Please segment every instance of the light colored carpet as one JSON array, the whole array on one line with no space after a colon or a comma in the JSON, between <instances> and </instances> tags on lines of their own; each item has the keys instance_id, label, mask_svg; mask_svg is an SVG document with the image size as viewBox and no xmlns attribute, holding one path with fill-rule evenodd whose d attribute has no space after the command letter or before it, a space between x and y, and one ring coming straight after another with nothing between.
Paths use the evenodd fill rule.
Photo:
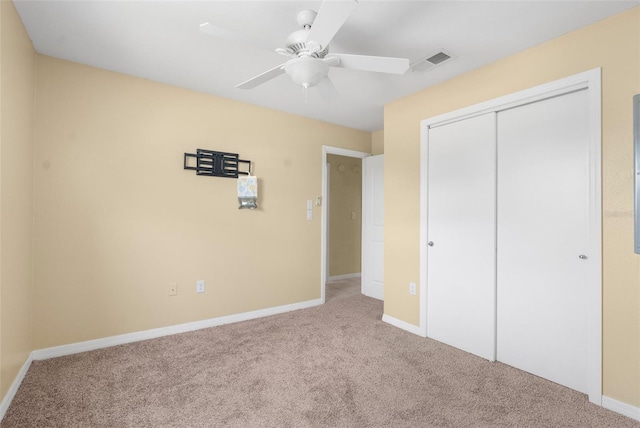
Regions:
<instances>
[{"instance_id":1,"label":"light colored carpet","mask_svg":"<svg viewBox=\"0 0 640 428\"><path fill-rule=\"evenodd\" d=\"M382 302L359 295L329 301L326 305L276 316L33 363L0 427L395 427L640 427L639 423L589 403L584 395L499 363L491 363L440 343L413 335L381 322Z\"/></svg>"},{"instance_id":2,"label":"light colored carpet","mask_svg":"<svg viewBox=\"0 0 640 428\"><path fill-rule=\"evenodd\" d=\"M361 279L359 278L353 278L341 280L327 281L325 289L325 301L328 302L334 299L339 299L353 296L361 294Z\"/></svg>"}]
</instances>

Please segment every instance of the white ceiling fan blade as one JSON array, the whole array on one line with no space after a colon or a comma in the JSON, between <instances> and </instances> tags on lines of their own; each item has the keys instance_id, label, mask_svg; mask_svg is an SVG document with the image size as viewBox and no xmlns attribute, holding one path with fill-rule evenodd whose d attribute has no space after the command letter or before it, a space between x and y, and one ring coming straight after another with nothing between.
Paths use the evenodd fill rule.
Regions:
<instances>
[{"instance_id":1,"label":"white ceiling fan blade","mask_svg":"<svg viewBox=\"0 0 640 428\"><path fill-rule=\"evenodd\" d=\"M285 68L285 64L281 64L267 71L248 80L237 85L236 87L242 89L251 89L272 79L280 75L285 73L284 66Z\"/></svg>"},{"instance_id":2,"label":"white ceiling fan blade","mask_svg":"<svg viewBox=\"0 0 640 428\"><path fill-rule=\"evenodd\" d=\"M317 42L324 50L344 23L357 4L355 0L324 0L321 5L315 19L307 36L306 42Z\"/></svg>"},{"instance_id":3,"label":"white ceiling fan blade","mask_svg":"<svg viewBox=\"0 0 640 428\"><path fill-rule=\"evenodd\" d=\"M244 33L235 32L212 24L208 22L199 25L201 33L229 41L239 43L261 49L271 51L275 51L276 47L268 43L263 40Z\"/></svg>"},{"instance_id":4,"label":"white ceiling fan blade","mask_svg":"<svg viewBox=\"0 0 640 428\"><path fill-rule=\"evenodd\" d=\"M329 77L327 76L320 81L316 86L317 90L324 101L328 103L332 103L336 102L339 98L339 94L336 89Z\"/></svg>"},{"instance_id":5,"label":"white ceiling fan blade","mask_svg":"<svg viewBox=\"0 0 640 428\"><path fill-rule=\"evenodd\" d=\"M336 65L338 67L366 71L396 74L403 74L409 69L409 59L401 58L358 55L344 54L337 54L331 53L331 56L340 59L340 64Z\"/></svg>"}]
</instances>

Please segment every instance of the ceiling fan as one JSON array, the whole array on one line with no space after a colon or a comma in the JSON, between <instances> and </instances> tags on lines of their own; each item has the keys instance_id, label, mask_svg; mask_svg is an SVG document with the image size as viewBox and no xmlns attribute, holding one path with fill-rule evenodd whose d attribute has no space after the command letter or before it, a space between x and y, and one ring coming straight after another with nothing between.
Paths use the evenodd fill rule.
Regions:
<instances>
[{"instance_id":1,"label":"ceiling fan","mask_svg":"<svg viewBox=\"0 0 640 428\"><path fill-rule=\"evenodd\" d=\"M347 54L329 53L329 44L346 20L357 4L356 0L324 0L317 13L312 10L303 10L297 13L297 22L302 28L292 33L287 37L285 48L279 48L274 51L291 59L236 86L242 89L251 89L284 73L288 74L293 82L306 90L310 87L317 87L320 94L326 101L334 101L338 96L336 89L328 76L330 66L356 70L398 74L403 74L409 69L409 60L404 58L383 57ZM273 50L271 46L265 46L264 42L247 35L230 31L207 22L200 25L200 30L209 35Z\"/></svg>"}]
</instances>

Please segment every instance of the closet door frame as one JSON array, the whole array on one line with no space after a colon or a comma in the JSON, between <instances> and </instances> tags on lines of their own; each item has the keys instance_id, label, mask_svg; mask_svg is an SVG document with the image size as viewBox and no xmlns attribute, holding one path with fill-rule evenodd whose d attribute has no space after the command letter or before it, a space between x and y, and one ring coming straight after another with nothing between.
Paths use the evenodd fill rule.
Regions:
<instances>
[{"instance_id":1,"label":"closet door frame","mask_svg":"<svg viewBox=\"0 0 640 428\"><path fill-rule=\"evenodd\" d=\"M421 121L420 172L420 285L419 289L420 307L420 335L427 337L427 304L428 234L427 223L428 201L428 142L430 128L492 112L496 112L584 89L588 90L589 138L589 241L588 252L596 263L591 263L587 273L588 329L588 395L591 402L602 406L602 223L601 200L601 68L591 70L505 96L494 99Z\"/></svg>"}]
</instances>

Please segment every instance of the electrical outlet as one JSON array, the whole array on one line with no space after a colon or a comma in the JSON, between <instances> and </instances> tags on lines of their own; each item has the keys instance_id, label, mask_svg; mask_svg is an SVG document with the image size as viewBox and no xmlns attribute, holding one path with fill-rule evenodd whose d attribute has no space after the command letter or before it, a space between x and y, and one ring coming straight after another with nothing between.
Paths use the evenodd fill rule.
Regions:
<instances>
[{"instance_id":1,"label":"electrical outlet","mask_svg":"<svg viewBox=\"0 0 640 428\"><path fill-rule=\"evenodd\" d=\"M204 293L205 291L205 281L203 280L198 280L196 284L196 292L199 293Z\"/></svg>"},{"instance_id":2,"label":"electrical outlet","mask_svg":"<svg viewBox=\"0 0 640 428\"><path fill-rule=\"evenodd\" d=\"M177 283L170 283L168 289L168 295L171 296L176 296L177 294Z\"/></svg>"},{"instance_id":3,"label":"electrical outlet","mask_svg":"<svg viewBox=\"0 0 640 428\"><path fill-rule=\"evenodd\" d=\"M414 283L409 283L409 294L412 295L416 295L416 284Z\"/></svg>"}]
</instances>

